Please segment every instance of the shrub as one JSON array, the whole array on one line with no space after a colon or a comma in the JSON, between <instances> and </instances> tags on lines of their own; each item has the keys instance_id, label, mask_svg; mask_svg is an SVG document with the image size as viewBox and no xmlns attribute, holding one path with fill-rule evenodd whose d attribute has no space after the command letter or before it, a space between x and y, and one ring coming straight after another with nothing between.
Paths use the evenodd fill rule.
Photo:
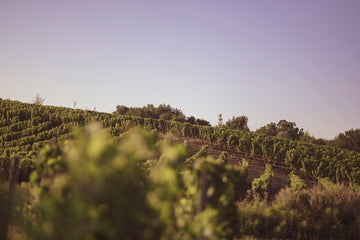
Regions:
<instances>
[{"instance_id":1,"label":"shrub","mask_svg":"<svg viewBox=\"0 0 360 240\"><path fill-rule=\"evenodd\" d=\"M219 155L219 157L217 158L221 159L222 162L226 164L227 162L228 164L228 152L224 151Z\"/></svg>"},{"instance_id":2,"label":"shrub","mask_svg":"<svg viewBox=\"0 0 360 240\"><path fill-rule=\"evenodd\" d=\"M330 187L334 186L334 183L327 177L323 178L318 178L318 182L320 186L325 187Z\"/></svg>"},{"instance_id":3,"label":"shrub","mask_svg":"<svg viewBox=\"0 0 360 240\"><path fill-rule=\"evenodd\" d=\"M293 191L287 188L280 191L273 202L269 205L265 201L245 202L240 203L238 208L240 225L240 235L245 236L253 236L258 238L275 239L359 239L360 235L360 223L359 219L360 213L360 193L353 191L344 185L336 184L332 186L316 186L311 189L306 189L298 191Z\"/></svg>"},{"instance_id":4,"label":"shrub","mask_svg":"<svg viewBox=\"0 0 360 240\"><path fill-rule=\"evenodd\" d=\"M290 189L294 191L298 191L304 189L306 186L305 182L292 171L289 175L288 180L289 185Z\"/></svg>"},{"instance_id":5,"label":"shrub","mask_svg":"<svg viewBox=\"0 0 360 240\"><path fill-rule=\"evenodd\" d=\"M252 182L252 193L255 199L264 199L269 192L270 191L270 187L273 176L274 173L270 164L266 164L264 173L259 178L255 178Z\"/></svg>"}]
</instances>

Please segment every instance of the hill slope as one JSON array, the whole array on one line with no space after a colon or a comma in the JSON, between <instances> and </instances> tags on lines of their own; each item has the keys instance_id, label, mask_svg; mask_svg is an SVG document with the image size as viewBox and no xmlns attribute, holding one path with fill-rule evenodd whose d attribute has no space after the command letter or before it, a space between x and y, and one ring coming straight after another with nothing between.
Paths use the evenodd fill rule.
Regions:
<instances>
[{"instance_id":1,"label":"hill slope","mask_svg":"<svg viewBox=\"0 0 360 240\"><path fill-rule=\"evenodd\" d=\"M214 127L202 126L185 123L152 119L146 119L92 111L49 106L44 106L0 99L0 153L1 175L7 179L12 157L14 155L21 157L20 176L20 181L26 181L30 172L33 168L39 149L46 143L60 141L69 137L73 129L87 124L93 121L97 121L115 137L119 136L128 129L135 126L140 126L150 129L157 129L158 133L166 134L170 133L188 140L190 152L194 153L203 144L210 144L209 155L217 157L222 150L230 150L230 163L234 164L244 157L250 160L249 176L248 183L263 172L263 167L266 162L271 162L275 170L273 192L286 185L286 176L292 169L303 172L302 176L309 180L313 177L328 177L332 180L349 183L360 183L360 154L352 151L296 142L284 139L264 136L249 132L232 130Z\"/></svg>"},{"instance_id":2,"label":"hill slope","mask_svg":"<svg viewBox=\"0 0 360 240\"><path fill-rule=\"evenodd\" d=\"M294 171L288 165L277 163L279 162L265 160L264 158L258 158L252 157L245 153L240 152L232 149L226 149L226 148L213 145L209 145L207 152L208 156L210 156L214 158L218 158L223 151L228 152L228 163L234 166L239 164L243 159L247 160L249 164L248 168L248 172L246 180L246 189L251 189L251 183L253 179L258 177L264 173L266 163L267 164L271 164L274 172L274 176L272 180L270 191L270 195L273 196L288 185L288 176L291 171ZM202 141L198 139L186 139L182 137L175 137L175 141L182 143L186 141L188 148L188 155L189 157L194 155L200 150L203 145ZM296 174L300 176L306 183L307 187L311 187L317 182L316 179L299 171L296 171Z\"/></svg>"}]
</instances>

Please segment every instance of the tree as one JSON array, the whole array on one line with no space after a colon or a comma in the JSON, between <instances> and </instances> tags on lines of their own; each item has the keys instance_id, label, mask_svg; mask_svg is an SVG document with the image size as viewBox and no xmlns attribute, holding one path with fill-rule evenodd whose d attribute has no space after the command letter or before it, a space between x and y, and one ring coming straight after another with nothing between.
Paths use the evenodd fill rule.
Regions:
<instances>
[{"instance_id":1,"label":"tree","mask_svg":"<svg viewBox=\"0 0 360 240\"><path fill-rule=\"evenodd\" d=\"M195 123L199 125L207 126L211 126L210 122L206 120L202 119L196 119L196 122Z\"/></svg>"},{"instance_id":2,"label":"tree","mask_svg":"<svg viewBox=\"0 0 360 240\"><path fill-rule=\"evenodd\" d=\"M117 104L115 113L122 115L126 115L129 109L129 108L123 105L118 105Z\"/></svg>"},{"instance_id":3,"label":"tree","mask_svg":"<svg viewBox=\"0 0 360 240\"><path fill-rule=\"evenodd\" d=\"M285 120L280 120L277 125L278 131L276 136L282 138L286 138L294 140L299 140L302 135L304 134L303 129L300 129L297 127L295 122L289 122Z\"/></svg>"},{"instance_id":4,"label":"tree","mask_svg":"<svg viewBox=\"0 0 360 240\"><path fill-rule=\"evenodd\" d=\"M191 116L187 118L186 121L192 124L195 124L196 122L196 118L193 116Z\"/></svg>"},{"instance_id":5,"label":"tree","mask_svg":"<svg viewBox=\"0 0 360 240\"><path fill-rule=\"evenodd\" d=\"M306 131L300 138L300 140L301 142L310 143L318 145L326 145L330 143L330 141L322 138L317 138L313 136L310 136L309 132Z\"/></svg>"},{"instance_id":6,"label":"tree","mask_svg":"<svg viewBox=\"0 0 360 240\"><path fill-rule=\"evenodd\" d=\"M348 130L343 133L341 133L337 136L335 138L333 141L333 142L336 147L343 148L351 150L360 152L360 129L351 129L349 130Z\"/></svg>"},{"instance_id":7,"label":"tree","mask_svg":"<svg viewBox=\"0 0 360 240\"><path fill-rule=\"evenodd\" d=\"M218 116L218 126L221 127L224 125L223 122L223 120L222 113L219 113Z\"/></svg>"},{"instance_id":8,"label":"tree","mask_svg":"<svg viewBox=\"0 0 360 240\"><path fill-rule=\"evenodd\" d=\"M276 135L278 131L276 123L270 122L272 123L267 124L267 125L260 128L261 129L256 130L257 133L266 135L267 136L276 136Z\"/></svg>"},{"instance_id":9,"label":"tree","mask_svg":"<svg viewBox=\"0 0 360 240\"><path fill-rule=\"evenodd\" d=\"M44 98L40 97L40 94L36 94L35 98L33 99L33 103L38 105L42 105L45 100Z\"/></svg>"},{"instance_id":10,"label":"tree","mask_svg":"<svg viewBox=\"0 0 360 240\"><path fill-rule=\"evenodd\" d=\"M146 105L148 106L140 107L127 107L123 105L116 105L116 111L112 112L115 114L126 115L134 117L149 118L157 119L170 120L180 122L188 122L192 124L196 124L200 125L211 126L209 122L205 120L201 119L197 119L193 116L187 118L180 109L174 108L169 105L161 104L157 107L151 104Z\"/></svg>"},{"instance_id":11,"label":"tree","mask_svg":"<svg viewBox=\"0 0 360 240\"><path fill-rule=\"evenodd\" d=\"M295 140L299 140L301 136L305 135L304 134L303 129L300 129L297 127L295 122L289 122L285 120L280 120L277 124L272 122L264 126L257 130L256 129L256 133L265 134L263 135L270 136L277 136L275 137L290 139Z\"/></svg>"},{"instance_id":12,"label":"tree","mask_svg":"<svg viewBox=\"0 0 360 240\"><path fill-rule=\"evenodd\" d=\"M227 121L225 125L226 128L238 130L244 130L249 131L248 124L247 126L248 120L249 119L245 116L240 116L236 117L234 115L232 119Z\"/></svg>"}]
</instances>

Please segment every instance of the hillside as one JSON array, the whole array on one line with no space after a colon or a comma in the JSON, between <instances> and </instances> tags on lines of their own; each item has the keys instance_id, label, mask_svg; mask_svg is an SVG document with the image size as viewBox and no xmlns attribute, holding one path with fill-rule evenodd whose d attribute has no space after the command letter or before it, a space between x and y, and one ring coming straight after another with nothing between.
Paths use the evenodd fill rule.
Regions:
<instances>
[{"instance_id":1,"label":"hillside","mask_svg":"<svg viewBox=\"0 0 360 240\"><path fill-rule=\"evenodd\" d=\"M92 111L59 107L30 104L0 99L0 152L3 176L7 177L12 154L21 158L21 168L20 181L26 181L30 171L33 169L39 149L46 143L59 141L68 138L75 127L84 126L93 121L97 121L110 132L112 136L117 137L132 126L142 126L149 129L157 129L159 133L167 134L171 133L176 136L188 139L190 152L194 153L201 145L207 144L214 147L214 152L210 147L210 155L216 158L222 150L230 151L230 163L234 164L244 157L250 161L249 183L252 177L260 176L266 161L272 163L278 170L275 175L275 193L286 184L286 176L292 169L302 173L303 178L309 180L319 177L328 177L334 181L349 183L360 183L360 154L352 151L296 142L247 132L169 121L153 119L146 119Z\"/></svg>"},{"instance_id":2,"label":"hillside","mask_svg":"<svg viewBox=\"0 0 360 240\"><path fill-rule=\"evenodd\" d=\"M154 119L147 119L75 109L30 104L0 99L0 164L1 168L0 208L5 214L0 220L0 239L9 234L11 240L24 234L30 239L81 239L85 234L93 239L237 239L242 237L253 236L261 238L304 239L322 238L355 239L359 236L360 195L345 185L334 184L324 178L348 184L354 189L359 185L359 154L355 152L264 136L249 132ZM15 162L15 155L20 159L19 180L27 183L11 187L12 179L7 192L4 182L10 177L10 168ZM95 121L107 131L100 131L93 126L81 128ZM291 175L294 186L284 189ZM17 201L11 201L14 188ZM315 184L317 177L321 177L321 185ZM307 189L303 189L303 181L307 184ZM141 126L144 130L132 128ZM247 198L243 198L247 189ZM16 206L11 210L12 203Z\"/></svg>"},{"instance_id":3,"label":"hillside","mask_svg":"<svg viewBox=\"0 0 360 240\"><path fill-rule=\"evenodd\" d=\"M251 189L251 183L255 177L257 178L264 173L265 165L270 163L274 172L274 176L272 180L270 191L270 195L273 196L288 185L288 176L291 171L294 171L288 165L274 161L267 160L263 158L259 157L251 157L250 155L243 152L236 151L236 150L214 145L209 145L207 152L208 156L210 156L214 158L218 158L224 150L228 153L228 163L233 166L237 166L243 159L247 160L249 164L248 168L248 172L246 180L246 189ZM188 157L196 154L200 150L203 145L202 141L198 139L186 139L183 137L175 137L175 141L179 143L186 141L188 148ZM311 176L307 175L299 171L295 171L305 182L307 187L311 187L317 182L315 178Z\"/></svg>"}]
</instances>

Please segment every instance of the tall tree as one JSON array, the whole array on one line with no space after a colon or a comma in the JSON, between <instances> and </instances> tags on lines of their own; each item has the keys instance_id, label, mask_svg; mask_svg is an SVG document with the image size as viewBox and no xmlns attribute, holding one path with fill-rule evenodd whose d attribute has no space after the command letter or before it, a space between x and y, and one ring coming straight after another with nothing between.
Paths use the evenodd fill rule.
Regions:
<instances>
[{"instance_id":1,"label":"tall tree","mask_svg":"<svg viewBox=\"0 0 360 240\"><path fill-rule=\"evenodd\" d=\"M244 130L249 131L248 125L248 118L245 116L239 116L237 117L233 116L233 118L228 120L225 125L226 128L240 130Z\"/></svg>"},{"instance_id":2,"label":"tall tree","mask_svg":"<svg viewBox=\"0 0 360 240\"><path fill-rule=\"evenodd\" d=\"M223 118L222 113L219 113L218 116L218 127L223 127Z\"/></svg>"}]
</instances>

